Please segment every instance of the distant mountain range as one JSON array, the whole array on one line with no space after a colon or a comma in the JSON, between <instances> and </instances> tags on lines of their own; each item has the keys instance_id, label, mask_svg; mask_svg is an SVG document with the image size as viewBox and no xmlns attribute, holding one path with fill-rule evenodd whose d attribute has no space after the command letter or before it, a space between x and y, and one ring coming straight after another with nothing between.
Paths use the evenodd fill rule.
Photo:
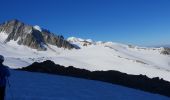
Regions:
<instances>
[{"instance_id":1,"label":"distant mountain range","mask_svg":"<svg viewBox=\"0 0 170 100\"><path fill-rule=\"evenodd\" d=\"M170 48L170 44L168 45L169 44L165 45L158 45L153 47L159 47Z\"/></svg>"}]
</instances>

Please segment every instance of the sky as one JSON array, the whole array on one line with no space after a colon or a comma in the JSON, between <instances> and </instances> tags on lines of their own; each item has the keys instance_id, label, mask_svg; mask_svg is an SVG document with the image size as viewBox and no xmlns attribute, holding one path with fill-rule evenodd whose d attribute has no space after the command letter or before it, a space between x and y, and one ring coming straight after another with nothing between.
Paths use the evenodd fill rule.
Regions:
<instances>
[{"instance_id":1,"label":"sky","mask_svg":"<svg viewBox=\"0 0 170 100\"><path fill-rule=\"evenodd\" d=\"M54 33L65 36L65 38L73 36L87 39L89 38L97 41L101 40L102 41L110 41L123 43L128 44L132 44L142 46L146 46L165 45L170 44L170 0L1 0L0 5L0 23L13 19L17 19L25 23L32 25L38 25L43 28L47 29Z\"/></svg>"}]
</instances>

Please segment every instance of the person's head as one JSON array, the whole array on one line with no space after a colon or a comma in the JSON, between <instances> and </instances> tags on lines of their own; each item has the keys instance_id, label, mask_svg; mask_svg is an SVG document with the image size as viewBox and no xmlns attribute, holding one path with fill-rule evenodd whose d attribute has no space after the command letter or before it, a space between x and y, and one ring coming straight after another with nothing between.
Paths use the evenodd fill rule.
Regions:
<instances>
[{"instance_id":1,"label":"person's head","mask_svg":"<svg viewBox=\"0 0 170 100\"><path fill-rule=\"evenodd\" d=\"M0 63L1 65L4 61L4 58L1 54L0 56Z\"/></svg>"}]
</instances>

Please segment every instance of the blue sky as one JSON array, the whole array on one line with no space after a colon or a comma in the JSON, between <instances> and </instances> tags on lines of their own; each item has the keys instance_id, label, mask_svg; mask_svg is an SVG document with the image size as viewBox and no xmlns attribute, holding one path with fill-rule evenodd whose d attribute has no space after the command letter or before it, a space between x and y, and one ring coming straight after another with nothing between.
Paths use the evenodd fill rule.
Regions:
<instances>
[{"instance_id":1,"label":"blue sky","mask_svg":"<svg viewBox=\"0 0 170 100\"><path fill-rule=\"evenodd\" d=\"M159 45L170 44L170 0L1 0L0 13L1 14L0 21L1 23L7 20L14 19L18 19L28 24L34 25L38 25L44 28L46 28L55 33L64 35L66 37L72 36L84 38L90 38L95 40L110 41L119 42L128 44L132 44L144 46L155 45Z\"/></svg>"}]
</instances>

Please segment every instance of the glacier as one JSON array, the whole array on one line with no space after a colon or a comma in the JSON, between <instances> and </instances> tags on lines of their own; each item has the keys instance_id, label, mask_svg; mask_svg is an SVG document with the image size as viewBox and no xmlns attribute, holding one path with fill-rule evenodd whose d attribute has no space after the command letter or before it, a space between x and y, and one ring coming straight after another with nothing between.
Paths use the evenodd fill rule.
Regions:
<instances>
[{"instance_id":1,"label":"glacier","mask_svg":"<svg viewBox=\"0 0 170 100\"><path fill-rule=\"evenodd\" d=\"M47 50L45 51L39 51L35 49L32 49L26 46L17 44L16 41L12 41L12 40L6 43L0 42L0 54L5 56L5 60L6 59L4 64L10 67L11 68L19 68L27 66L33 63L34 62L42 62L46 60L51 60L58 64L66 66L73 66L77 68L82 68L93 71L97 70L101 70L105 71L110 70L115 70L129 74L137 75L142 74L142 75L146 75L151 78L155 77L159 77L164 79L165 80L170 81L170 56L161 54L161 50L163 50L163 48L152 48L133 46L118 43L112 42L92 42L88 41L81 39L70 38L68 42L79 45L82 47L79 49L74 49L70 50L62 48L58 48L58 47L53 45L47 44ZM87 42L89 43L90 42L90 44L84 46Z\"/></svg>"}]
</instances>

